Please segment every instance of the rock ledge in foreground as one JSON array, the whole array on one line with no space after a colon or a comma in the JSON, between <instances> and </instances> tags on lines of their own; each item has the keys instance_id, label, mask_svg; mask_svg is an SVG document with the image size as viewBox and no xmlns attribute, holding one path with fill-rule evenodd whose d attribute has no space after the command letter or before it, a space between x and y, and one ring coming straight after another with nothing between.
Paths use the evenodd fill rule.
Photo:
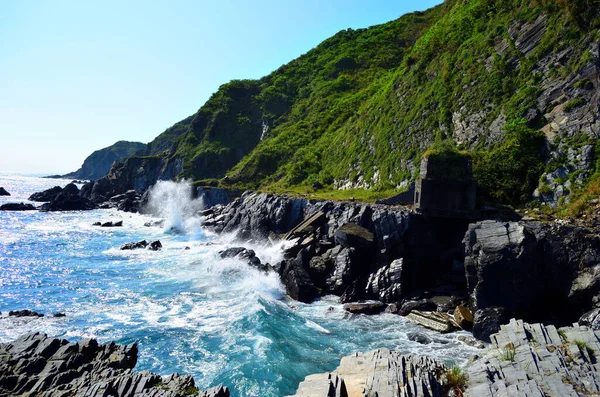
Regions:
<instances>
[{"instance_id":1,"label":"rock ledge in foreground","mask_svg":"<svg viewBox=\"0 0 600 397\"><path fill-rule=\"evenodd\" d=\"M204 391L197 390L192 376L175 374L168 376L161 376L146 371L136 372L132 371L136 364L138 351L136 343L125 346L118 345L113 342L103 345L92 339L71 343L64 339L52 338L40 333L32 333L21 336L13 342L0 344L0 396L68 397L73 395L90 397L111 396L117 397L126 396L182 397L195 394L202 397L229 397L228 388L220 386Z\"/></svg>"},{"instance_id":2,"label":"rock ledge in foreground","mask_svg":"<svg viewBox=\"0 0 600 397\"><path fill-rule=\"evenodd\" d=\"M339 367L331 373L311 375L301 382L294 397L325 396L339 397L350 396L374 396L385 397L400 396L404 397L423 396L440 397L444 395L446 366L441 362L428 357L415 355L402 355L397 352L383 348L365 353L358 353L342 358Z\"/></svg>"}]
</instances>

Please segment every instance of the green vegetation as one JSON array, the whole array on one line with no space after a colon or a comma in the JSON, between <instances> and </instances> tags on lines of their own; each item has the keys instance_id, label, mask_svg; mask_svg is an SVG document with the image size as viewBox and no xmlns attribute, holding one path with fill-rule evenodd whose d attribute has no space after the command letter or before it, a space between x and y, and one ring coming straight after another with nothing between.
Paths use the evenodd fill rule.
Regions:
<instances>
[{"instance_id":1,"label":"green vegetation","mask_svg":"<svg viewBox=\"0 0 600 397\"><path fill-rule=\"evenodd\" d=\"M573 342L577 345L580 351L585 351L591 359L595 359L595 352L586 342L579 340L574 340Z\"/></svg>"},{"instance_id":2,"label":"green vegetation","mask_svg":"<svg viewBox=\"0 0 600 397\"><path fill-rule=\"evenodd\" d=\"M558 329L557 332L564 343L568 342L568 337L566 335L565 331L562 329Z\"/></svg>"},{"instance_id":3,"label":"green vegetation","mask_svg":"<svg viewBox=\"0 0 600 397\"><path fill-rule=\"evenodd\" d=\"M445 373L447 378L446 387L448 391L453 391L455 397L463 397L468 382L468 378L466 374L463 369L455 364L453 364Z\"/></svg>"},{"instance_id":4,"label":"green vegetation","mask_svg":"<svg viewBox=\"0 0 600 397\"><path fill-rule=\"evenodd\" d=\"M510 344L503 348L502 348L500 352L501 354L500 358L504 361L509 361L514 362L515 360L516 352L516 348L511 344Z\"/></svg>"},{"instance_id":5,"label":"green vegetation","mask_svg":"<svg viewBox=\"0 0 600 397\"><path fill-rule=\"evenodd\" d=\"M544 137L539 131L547 122L543 116L549 109L536 109L545 78L567 78L594 60L586 43L599 37L598 2L557 0L447 0L442 4L424 12L408 14L388 23L363 29L341 31L305 54L258 80L235 80L224 85L193 115L172 126L148 145L145 154L184 158L183 176L198 180L219 180L221 184L239 188L252 188L277 192L290 190L311 194L309 186L319 182L332 197L359 197L359 192L344 193L334 192L339 186L367 188L375 195L395 193L396 187L416 178L419 164L426 150L440 144L453 147L443 155L470 156L480 189L490 200L516 205L529 201L545 167L540 151ZM544 22L546 30L539 43L528 52L519 49L514 36L515 24ZM554 63L545 69L537 64L568 47L574 49L562 64ZM565 112L583 104L583 98L574 98L565 104ZM590 84L583 79L575 84L576 88L589 90Z\"/></svg>"}]
</instances>

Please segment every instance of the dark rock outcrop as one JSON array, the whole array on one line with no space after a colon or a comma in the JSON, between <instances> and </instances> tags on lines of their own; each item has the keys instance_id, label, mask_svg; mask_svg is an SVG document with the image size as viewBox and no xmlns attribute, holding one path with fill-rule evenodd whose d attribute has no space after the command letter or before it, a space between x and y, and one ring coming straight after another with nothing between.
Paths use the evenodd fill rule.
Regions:
<instances>
[{"instance_id":1,"label":"dark rock outcrop","mask_svg":"<svg viewBox=\"0 0 600 397\"><path fill-rule=\"evenodd\" d=\"M344 304L344 310L351 313L358 314L366 314L370 315L374 314L378 314L382 312L386 309L387 305L381 302L366 302L362 303L348 303Z\"/></svg>"},{"instance_id":2,"label":"dark rock outcrop","mask_svg":"<svg viewBox=\"0 0 600 397\"><path fill-rule=\"evenodd\" d=\"M593 308L593 302L597 302L600 289L600 237L585 229L553 224L530 222L513 222L483 221L470 226L464 240L465 252L465 266L468 288L475 313L474 333L482 335L497 331L488 326L495 321L487 321L486 332L480 333L478 324L482 319L497 316L490 312L484 315L486 309L498 307L504 311L503 320L514 317L533 322L552 320L559 325L573 323L585 312Z\"/></svg>"},{"instance_id":3,"label":"dark rock outcrop","mask_svg":"<svg viewBox=\"0 0 600 397\"><path fill-rule=\"evenodd\" d=\"M26 204L22 202L20 203L8 203L1 205L0 206L0 210L5 211L23 211L36 210L37 208L33 205L28 203Z\"/></svg>"},{"instance_id":4,"label":"dark rock outcrop","mask_svg":"<svg viewBox=\"0 0 600 397\"><path fill-rule=\"evenodd\" d=\"M93 338L70 344L67 340L48 337L40 333L33 333L22 336L13 342L0 344L0 395L52 397L83 396L97 397L104 396L113 396L117 397L134 396L177 397L187 395L193 391L202 396L221 397L229 396L229 390L221 386L205 391L198 391L191 376L175 374L167 376L161 376L146 371L132 372L137 362L138 349L136 344L123 346L112 343L101 345Z\"/></svg>"},{"instance_id":5,"label":"dark rock outcrop","mask_svg":"<svg viewBox=\"0 0 600 397\"><path fill-rule=\"evenodd\" d=\"M440 397L445 396L447 392L445 372L447 368L442 362L424 356L412 355L402 355L394 351L383 348L365 353L358 353L342 358L339 367L330 373L317 374L308 376L299 386L294 396L298 397L321 396L391 396L414 397L421 396Z\"/></svg>"},{"instance_id":6,"label":"dark rock outcrop","mask_svg":"<svg viewBox=\"0 0 600 397\"><path fill-rule=\"evenodd\" d=\"M161 240L155 240L151 242L150 242L148 246L148 249L153 251L157 251L162 249L162 243L159 241Z\"/></svg>"},{"instance_id":7,"label":"dark rock outcrop","mask_svg":"<svg viewBox=\"0 0 600 397\"><path fill-rule=\"evenodd\" d=\"M149 243L145 240L144 240L137 242L133 242L127 243L121 246L120 249L123 250L143 249L147 247Z\"/></svg>"},{"instance_id":8,"label":"dark rock outcrop","mask_svg":"<svg viewBox=\"0 0 600 397\"><path fill-rule=\"evenodd\" d=\"M10 196L10 194L4 187L0 187L0 196Z\"/></svg>"},{"instance_id":9,"label":"dark rock outcrop","mask_svg":"<svg viewBox=\"0 0 600 397\"><path fill-rule=\"evenodd\" d=\"M61 193L63 189L59 186L54 186L56 187L50 188L41 192L33 193L29 198L29 200L33 201L42 202L47 202L51 201L55 199L59 193Z\"/></svg>"},{"instance_id":10,"label":"dark rock outcrop","mask_svg":"<svg viewBox=\"0 0 600 397\"><path fill-rule=\"evenodd\" d=\"M263 271L268 271L268 265L262 263L253 250L242 247L233 247L219 252L220 258L237 258L243 260L251 266Z\"/></svg>"},{"instance_id":11,"label":"dark rock outcrop","mask_svg":"<svg viewBox=\"0 0 600 397\"><path fill-rule=\"evenodd\" d=\"M8 315L10 316L19 317L44 317L44 314L33 311L26 309L21 310L9 311Z\"/></svg>"}]
</instances>

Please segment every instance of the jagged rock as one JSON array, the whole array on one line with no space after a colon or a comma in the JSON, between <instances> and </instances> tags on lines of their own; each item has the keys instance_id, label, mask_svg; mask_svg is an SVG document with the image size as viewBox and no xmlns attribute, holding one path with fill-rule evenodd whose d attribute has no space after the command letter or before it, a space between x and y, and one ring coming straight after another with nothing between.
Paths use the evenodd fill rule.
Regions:
<instances>
[{"instance_id":1,"label":"jagged rock","mask_svg":"<svg viewBox=\"0 0 600 397\"><path fill-rule=\"evenodd\" d=\"M298 397L345 396L414 397L421 396L440 397L444 396L446 378L444 374L447 369L442 362L424 356L412 355L402 355L384 348L365 353L358 353L342 358L339 368L329 373L310 375L300 384L294 396Z\"/></svg>"},{"instance_id":2,"label":"jagged rock","mask_svg":"<svg viewBox=\"0 0 600 397\"><path fill-rule=\"evenodd\" d=\"M153 251L157 251L162 249L162 243L159 241L161 240L155 240L151 242L150 242L148 246L148 249Z\"/></svg>"},{"instance_id":3,"label":"jagged rock","mask_svg":"<svg viewBox=\"0 0 600 397\"><path fill-rule=\"evenodd\" d=\"M598 395L600 391L600 369L596 363L595 352L600 352L600 332L576 324L572 327L560 328L560 334L553 325L531 324L512 319L509 324L501 326L499 332L491 336L492 347L483 352L480 358L473 361L465 369L469 379L469 386L465 395L473 397L489 397L512 396L534 397L553 396L569 397Z\"/></svg>"},{"instance_id":4,"label":"jagged rock","mask_svg":"<svg viewBox=\"0 0 600 397\"><path fill-rule=\"evenodd\" d=\"M63 189L59 186L55 186L55 187L45 190L41 192L33 193L29 198L29 200L33 201L44 202L48 202L54 200Z\"/></svg>"},{"instance_id":5,"label":"jagged rock","mask_svg":"<svg viewBox=\"0 0 600 397\"><path fill-rule=\"evenodd\" d=\"M396 259L388 265L381 268L375 273L370 275L367 285L367 294L370 295L378 296L381 301L387 303L398 301L402 295L402 277L403 259Z\"/></svg>"},{"instance_id":6,"label":"jagged rock","mask_svg":"<svg viewBox=\"0 0 600 397\"><path fill-rule=\"evenodd\" d=\"M302 302L310 303L319 295L318 291L305 268L309 260L307 251L303 248L295 259L285 261L281 267L280 273L282 280L286 287L287 292L292 298Z\"/></svg>"},{"instance_id":7,"label":"jagged rock","mask_svg":"<svg viewBox=\"0 0 600 397\"><path fill-rule=\"evenodd\" d=\"M490 335L497 332L500 328L500 325L507 321L507 317L504 308L500 307L489 307L484 309L480 309L475 312L473 324L473 336L481 340L488 342L490 341Z\"/></svg>"},{"instance_id":8,"label":"jagged rock","mask_svg":"<svg viewBox=\"0 0 600 397\"><path fill-rule=\"evenodd\" d=\"M583 326L587 326L595 330L600 330L600 308L596 308L582 315L579 320L578 323Z\"/></svg>"},{"instance_id":9,"label":"jagged rock","mask_svg":"<svg viewBox=\"0 0 600 397\"><path fill-rule=\"evenodd\" d=\"M121 246L120 249L123 250L129 250L146 248L148 246L148 242L145 240L144 240L137 242L133 242L127 243Z\"/></svg>"},{"instance_id":10,"label":"jagged rock","mask_svg":"<svg viewBox=\"0 0 600 397\"><path fill-rule=\"evenodd\" d=\"M258 258L253 250L242 247L233 247L219 252L221 258L238 258L243 260L247 262L251 266L263 271L267 271L269 267L265 264L262 264L259 258Z\"/></svg>"},{"instance_id":11,"label":"jagged rock","mask_svg":"<svg viewBox=\"0 0 600 397\"><path fill-rule=\"evenodd\" d=\"M31 204L26 204L22 202L20 203L7 203L0 206L0 210L5 211L23 211L36 210L37 208Z\"/></svg>"},{"instance_id":12,"label":"jagged rock","mask_svg":"<svg viewBox=\"0 0 600 397\"><path fill-rule=\"evenodd\" d=\"M10 196L10 194L4 187L0 187L0 196Z\"/></svg>"},{"instance_id":13,"label":"jagged rock","mask_svg":"<svg viewBox=\"0 0 600 397\"><path fill-rule=\"evenodd\" d=\"M504 320L515 316L530 321L553 319L560 324L571 323L591 308L592 300L600 287L600 237L596 234L584 229L556 224L520 221L516 222L484 221L470 225L464 239L467 283L474 311L495 307L503 307L505 314ZM476 315L474 334L479 319L484 318Z\"/></svg>"},{"instance_id":14,"label":"jagged rock","mask_svg":"<svg viewBox=\"0 0 600 397\"><path fill-rule=\"evenodd\" d=\"M453 320L449 315L445 313L431 312L421 312L416 310L412 310L405 318L417 324L432 330L442 333L446 333L454 331L458 329L457 325L453 321Z\"/></svg>"},{"instance_id":15,"label":"jagged rock","mask_svg":"<svg viewBox=\"0 0 600 397\"><path fill-rule=\"evenodd\" d=\"M57 318L66 317L66 314L62 312L57 312L53 314L53 317Z\"/></svg>"},{"instance_id":16,"label":"jagged rock","mask_svg":"<svg viewBox=\"0 0 600 397\"><path fill-rule=\"evenodd\" d=\"M344 304L344 309L350 313L361 314L365 314L369 315L378 314L382 312L386 309L387 305L381 302L366 302L364 303L348 303Z\"/></svg>"},{"instance_id":17,"label":"jagged rock","mask_svg":"<svg viewBox=\"0 0 600 397\"><path fill-rule=\"evenodd\" d=\"M137 359L138 349L136 344L122 346L113 343L101 345L93 338L70 344L67 340L48 337L40 333L33 333L22 336L13 342L0 344L0 396L26 396L53 397L82 396L96 397L107 396L121 397L132 396L176 397L186 395L192 390L196 390L194 381L189 375L183 376L176 374L164 377L146 371L133 372ZM200 391L199 396L226 397L230 395L227 388L218 387L205 391Z\"/></svg>"},{"instance_id":18,"label":"jagged rock","mask_svg":"<svg viewBox=\"0 0 600 397\"><path fill-rule=\"evenodd\" d=\"M40 313L26 309L22 309L24 310L9 311L8 315L10 316L19 317L42 317L45 315Z\"/></svg>"},{"instance_id":19,"label":"jagged rock","mask_svg":"<svg viewBox=\"0 0 600 397\"><path fill-rule=\"evenodd\" d=\"M354 248L359 252L370 253L374 250L374 238L373 233L362 227L354 223L345 223L335 231L335 242L345 248Z\"/></svg>"},{"instance_id":20,"label":"jagged rock","mask_svg":"<svg viewBox=\"0 0 600 397\"><path fill-rule=\"evenodd\" d=\"M454 313L454 318L456 322L462 329L467 330L471 329L473 325L473 315L471 311L466 307L460 305L455 308Z\"/></svg>"},{"instance_id":21,"label":"jagged rock","mask_svg":"<svg viewBox=\"0 0 600 397\"><path fill-rule=\"evenodd\" d=\"M100 223L102 222L97 222L93 224L94 226L109 227L122 227L123 225L123 221L118 221L114 222L112 221L107 221L109 222Z\"/></svg>"}]
</instances>

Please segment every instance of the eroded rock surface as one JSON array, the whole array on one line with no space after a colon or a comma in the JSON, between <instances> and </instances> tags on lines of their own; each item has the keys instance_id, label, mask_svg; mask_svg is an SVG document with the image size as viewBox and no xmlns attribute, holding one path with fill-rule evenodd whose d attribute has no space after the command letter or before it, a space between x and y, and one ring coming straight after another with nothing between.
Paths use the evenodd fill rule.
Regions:
<instances>
[{"instance_id":1,"label":"eroded rock surface","mask_svg":"<svg viewBox=\"0 0 600 397\"><path fill-rule=\"evenodd\" d=\"M569 397L598 395L600 391L600 368L595 358L600 352L600 332L577 324L557 330L553 325L531 324L512 319L509 324L501 326L500 332L491 336L492 346L466 368L469 379L468 396L475 397L517 396L528 397L539 397L554 396Z\"/></svg>"},{"instance_id":2,"label":"eroded rock surface","mask_svg":"<svg viewBox=\"0 0 600 397\"><path fill-rule=\"evenodd\" d=\"M40 333L30 333L22 336L13 342L0 344L0 396L22 396L51 397L84 396L95 397L106 396L123 397L127 396L182 397L195 392L204 397L229 397L228 389L221 386L205 391L198 391L191 376L175 374L168 376L160 376L147 371L133 372L137 359L138 349L136 344L123 346L111 343L103 345L92 339L71 343L64 339L52 338Z\"/></svg>"},{"instance_id":3,"label":"eroded rock surface","mask_svg":"<svg viewBox=\"0 0 600 397\"><path fill-rule=\"evenodd\" d=\"M337 369L330 373L311 375L301 382L294 396L298 397L329 396L333 397L356 396L402 397L424 396L439 397L444 396L445 384L446 380L444 375L446 368L442 362L428 357L409 354L405 355L383 348L365 353L358 353L342 358L340 365Z\"/></svg>"}]
</instances>

